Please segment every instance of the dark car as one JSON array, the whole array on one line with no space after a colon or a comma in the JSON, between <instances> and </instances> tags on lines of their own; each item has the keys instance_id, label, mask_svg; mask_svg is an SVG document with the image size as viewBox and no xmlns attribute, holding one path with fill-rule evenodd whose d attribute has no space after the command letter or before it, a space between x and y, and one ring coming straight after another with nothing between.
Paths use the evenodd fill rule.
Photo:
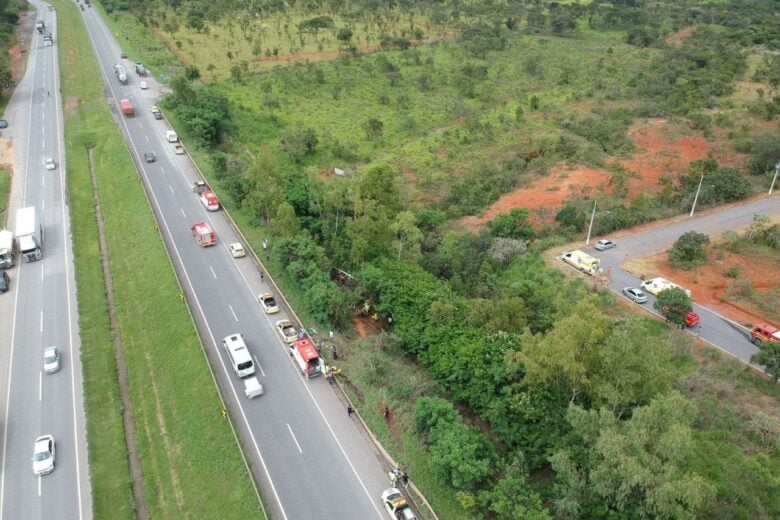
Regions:
<instances>
[{"instance_id":1,"label":"dark car","mask_svg":"<svg viewBox=\"0 0 780 520\"><path fill-rule=\"evenodd\" d=\"M121 52L120 54L120 58L125 59L127 58L127 54L125 52Z\"/></svg>"},{"instance_id":2,"label":"dark car","mask_svg":"<svg viewBox=\"0 0 780 520\"><path fill-rule=\"evenodd\" d=\"M6 271L2 271L2 275L0 275L0 293L2 293L7 292L10 288L10 279Z\"/></svg>"},{"instance_id":3,"label":"dark car","mask_svg":"<svg viewBox=\"0 0 780 520\"><path fill-rule=\"evenodd\" d=\"M6 119L0 119L0 129L3 129L8 127L8 123Z\"/></svg>"},{"instance_id":4,"label":"dark car","mask_svg":"<svg viewBox=\"0 0 780 520\"><path fill-rule=\"evenodd\" d=\"M152 152L148 152L144 154L144 158L147 163L152 163L156 161L156 155Z\"/></svg>"}]
</instances>

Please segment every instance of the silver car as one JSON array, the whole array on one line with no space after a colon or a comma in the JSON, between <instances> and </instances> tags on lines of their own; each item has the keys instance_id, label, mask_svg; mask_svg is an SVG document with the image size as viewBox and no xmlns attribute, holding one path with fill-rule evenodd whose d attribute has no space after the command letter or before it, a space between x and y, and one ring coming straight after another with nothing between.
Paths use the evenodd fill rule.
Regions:
<instances>
[{"instance_id":1,"label":"silver car","mask_svg":"<svg viewBox=\"0 0 780 520\"><path fill-rule=\"evenodd\" d=\"M43 369L45 373L50 374L55 373L59 371L61 367L60 360L60 355L57 346L51 346L44 349L43 360Z\"/></svg>"},{"instance_id":2,"label":"silver car","mask_svg":"<svg viewBox=\"0 0 780 520\"><path fill-rule=\"evenodd\" d=\"M622 291L625 296L634 302L639 304L647 302L647 297L641 289L633 287L625 287Z\"/></svg>"},{"instance_id":3,"label":"silver car","mask_svg":"<svg viewBox=\"0 0 780 520\"><path fill-rule=\"evenodd\" d=\"M614 241L607 239L603 239L596 242L595 249L599 251L602 251L616 247L616 243Z\"/></svg>"},{"instance_id":4,"label":"silver car","mask_svg":"<svg viewBox=\"0 0 780 520\"><path fill-rule=\"evenodd\" d=\"M50 473L54 470L55 462L55 442L52 435L44 435L39 437L35 440L33 458L33 470L36 475L45 475Z\"/></svg>"}]
</instances>

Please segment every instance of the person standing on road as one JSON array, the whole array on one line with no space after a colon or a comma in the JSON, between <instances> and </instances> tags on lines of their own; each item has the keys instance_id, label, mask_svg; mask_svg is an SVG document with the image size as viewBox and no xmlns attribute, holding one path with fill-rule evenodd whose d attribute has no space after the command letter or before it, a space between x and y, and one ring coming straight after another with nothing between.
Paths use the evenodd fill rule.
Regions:
<instances>
[{"instance_id":1,"label":"person standing on road","mask_svg":"<svg viewBox=\"0 0 780 520\"><path fill-rule=\"evenodd\" d=\"M354 408L350 405L348 405L347 408L347 412L349 417L351 417L354 412L355 412Z\"/></svg>"}]
</instances>

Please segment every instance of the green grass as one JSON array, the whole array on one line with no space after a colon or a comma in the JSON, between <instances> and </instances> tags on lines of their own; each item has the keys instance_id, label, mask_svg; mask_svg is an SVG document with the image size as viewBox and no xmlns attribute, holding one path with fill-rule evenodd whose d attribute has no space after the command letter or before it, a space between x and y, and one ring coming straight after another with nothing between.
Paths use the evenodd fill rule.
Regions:
<instances>
[{"instance_id":1,"label":"green grass","mask_svg":"<svg viewBox=\"0 0 780 520\"><path fill-rule=\"evenodd\" d=\"M2 224L0 227L4 227L7 219L7 212L9 201L11 178L10 171L6 167L0 168L0 221Z\"/></svg>"},{"instance_id":2,"label":"green grass","mask_svg":"<svg viewBox=\"0 0 780 520\"><path fill-rule=\"evenodd\" d=\"M134 518L126 451L124 445L115 363L100 263L94 207L86 148L93 148L103 215L105 219L120 329L129 373L137 439L143 472L145 496L152 518L261 518L258 499L228 422L219 416L222 406L186 307L178 301L179 288L125 144L104 102L102 81L77 7L70 2L56 1L61 28L58 44L61 62L62 87L66 110L66 141L68 188L70 195L86 400L89 456L95 518Z\"/></svg>"}]
</instances>

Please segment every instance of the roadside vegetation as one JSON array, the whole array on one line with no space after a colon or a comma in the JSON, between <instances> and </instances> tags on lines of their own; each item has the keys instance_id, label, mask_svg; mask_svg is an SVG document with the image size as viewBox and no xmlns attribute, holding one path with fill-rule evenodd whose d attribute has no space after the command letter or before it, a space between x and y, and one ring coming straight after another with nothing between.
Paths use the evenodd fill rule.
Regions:
<instances>
[{"instance_id":1,"label":"roadside vegetation","mask_svg":"<svg viewBox=\"0 0 780 520\"><path fill-rule=\"evenodd\" d=\"M122 422L112 335L121 335L128 371L145 498L151 518L225 518L260 517L258 498L228 422L219 416L222 406L187 309L178 299L179 288L123 138L107 107L97 65L77 6L71 2L55 1L60 22L58 45L61 63L63 100L65 105L67 170L74 245L90 467L94 518L136 518L132 495ZM88 150L92 150L102 212L105 222L120 331L109 330L107 304L98 244L95 203L91 186Z\"/></svg>"},{"instance_id":2,"label":"roadside vegetation","mask_svg":"<svg viewBox=\"0 0 780 520\"><path fill-rule=\"evenodd\" d=\"M224 2L189 2L186 10L148 1L125 13L120 2L105 2L115 24L122 23L129 42L150 28L164 41L173 42L186 73L170 82L172 94L161 103L258 252L262 238L270 238L269 267L306 318L326 328L375 332L342 346L338 356L344 382L363 416L444 518L770 518L779 517L780 407L778 388L737 363L692 345L690 338L655 321L636 317L612 296L568 279L542 262L540 250L582 235L595 202L600 207L593 234L610 232L689 210L700 182L699 208L746 198L767 189L777 156L778 74L780 39L772 1L636 3L473 2L403 3L409 19L400 17L401 7L378 7L370 2L327 2L305 9L264 1L226 13ZM666 171L632 191L637 174L623 164L636 151L629 131L639 121L662 120L688 138L710 139L718 145L677 171ZM478 215L506 193L542 181L560 168L580 165L606 172L603 186L577 186L573 195L533 213L521 204L472 232L464 232L461 217ZM300 47L301 61L256 74L266 63L271 38L311 38L312 21L325 15L334 23L314 31L325 49L340 48L331 62L312 62ZM337 38L343 28L364 42L374 30L371 14L405 24L386 26L384 51L367 53ZM681 248L681 262L697 262L701 239ZM343 288L331 280L332 267L355 276ZM252 60L240 38L262 49ZM258 35L256 24L269 23L268 35ZM735 96L744 83L751 83L749 95ZM227 59L218 67L206 52ZM131 13L149 27L132 25Z\"/></svg>"},{"instance_id":3,"label":"roadside vegetation","mask_svg":"<svg viewBox=\"0 0 780 520\"><path fill-rule=\"evenodd\" d=\"M26 3L19 0L0 0L0 51L0 91L0 110L3 110L7 104L9 99L13 80L11 68L11 58L8 51L15 41L14 31L19 19L19 14L26 4Z\"/></svg>"}]
</instances>

